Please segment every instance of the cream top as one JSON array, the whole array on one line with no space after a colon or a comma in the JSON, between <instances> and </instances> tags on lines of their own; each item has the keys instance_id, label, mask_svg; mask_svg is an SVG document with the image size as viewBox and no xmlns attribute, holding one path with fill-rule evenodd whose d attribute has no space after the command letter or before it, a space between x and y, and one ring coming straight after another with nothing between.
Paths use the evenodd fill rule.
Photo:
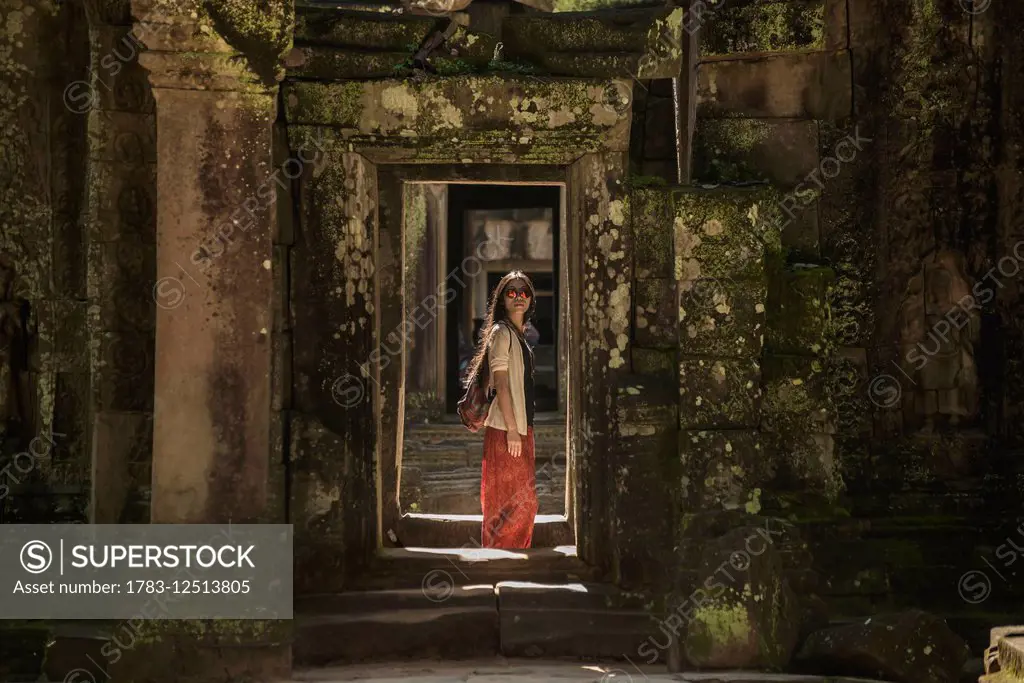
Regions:
<instances>
[{"instance_id":1,"label":"cream top","mask_svg":"<svg viewBox=\"0 0 1024 683\"><path fill-rule=\"evenodd\" d=\"M489 355L490 386L493 386L494 373L500 371L508 372L514 414L518 432L525 437L527 433L527 417L525 393L524 360L518 338L508 325L496 323L488 351ZM497 397L490 406L485 426L508 431Z\"/></svg>"}]
</instances>

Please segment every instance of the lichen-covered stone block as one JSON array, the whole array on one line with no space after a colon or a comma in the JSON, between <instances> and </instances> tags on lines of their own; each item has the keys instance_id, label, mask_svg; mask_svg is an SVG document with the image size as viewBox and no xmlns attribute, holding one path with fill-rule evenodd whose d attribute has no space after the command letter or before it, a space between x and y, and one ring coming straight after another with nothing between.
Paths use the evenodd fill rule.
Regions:
<instances>
[{"instance_id":1,"label":"lichen-covered stone block","mask_svg":"<svg viewBox=\"0 0 1024 683\"><path fill-rule=\"evenodd\" d=\"M280 59L290 48L293 42L295 14L295 4L290 0L225 0L214 4L203 3L201 12L197 12L200 24L210 28L202 33L212 33L221 37L242 55L249 69L265 85L272 86L284 75Z\"/></svg>"},{"instance_id":2,"label":"lichen-covered stone block","mask_svg":"<svg viewBox=\"0 0 1024 683\"><path fill-rule=\"evenodd\" d=\"M340 13L333 9L299 8L296 13L294 35L298 45L309 44L340 46L373 50L413 53L435 29L438 23L435 17L409 15L400 17L383 15Z\"/></svg>"},{"instance_id":3,"label":"lichen-covered stone block","mask_svg":"<svg viewBox=\"0 0 1024 683\"><path fill-rule=\"evenodd\" d=\"M759 527L740 527L706 543L697 574L700 593L686 622L683 650L690 664L701 668L758 669L777 669L786 666L799 641L802 616L799 601L786 579L782 560L773 545L771 533Z\"/></svg>"},{"instance_id":4,"label":"lichen-covered stone block","mask_svg":"<svg viewBox=\"0 0 1024 683\"><path fill-rule=\"evenodd\" d=\"M383 78L395 75L411 57L410 52L367 52L322 46L294 47L287 56L285 62L289 77L329 81L334 80L368 78Z\"/></svg>"},{"instance_id":5,"label":"lichen-covered stone block","mask_svg":"<svg viewBox=\"0 0 1024 683\"><path fill-rule=\"evenodd\" d=\"M333 83L297 82L284 85L285 112L295 139L322 134L318 129L310 131L294 124L328 125L334 128L333 138L376 162L415 161L441 163L501 162L532 163L571 163L590 151L627 151L632 95L632 83L624 78L589 81L574 79L535 79L464 75L430 80L380 80Z\"/></svg>"},{"instance_id":6,"label":"lichen-covered stone block","mask_svg":"<svg viewBox=\"0 0 1024 683\"><path fill-rule=\"evenodd\" d=\"M677 282L669 277L656 279L637 279L636 286L634 321L634 339L638 345L651 348L675 348L678 344Z\"/></svg>"},{"instance_id":7,"label":"lichen-covered stone block","mask_svg":"<svg viewBox=\"0 0 1024 683\"><path fill-rule=\"evenodd\" d=\"M852 114L852 90L851 57L848 51L832 52L785 53L732 60L712 60L701 63L698 68L698 117L736 117L840 120Z\"/></svg>"},{"instance_id":8,"label":"lichen-covered stone block","mask_svg":"<svg viewBox=\"0 0 1024 683\"><path fill-rule=\"evenodd\" d=\"M826 367L823 361L804 357L785 357L766 355L762 362L763 384L764 388L762 426L767 432L784 433L833 433L835 422L834 409L829 397Z\"/></svg>"},{"instance_id":9,"label":"lichen-covered stone block","mask_svg":"<svg viewBox=\"0 0 1024 683\"><path fill-rule=\"evenodd\" d=\"M828 303L829 286L834 279L834 273L830 268L821 267L777 272L773 272L769 280L767 315L766 347L773 353L783 354L824 355L831 350L830 310Z\"/></svg>"},{"instance_id":10,"label":"lichen-covered stone block","mask_svg":"<svg viewBox=\"0 0 1024 683\"><path fill-rule=\"evenodd\" d=\"M680 492L682 509L722 509L726 510L745 509L752 514L759 512L761 491L772 478L774 464L769 461L759 430L692 431L688 430L679 433L679 446L682 477Z\"/></svg>"},{"instance_id":11,"label":"lichen-covered stone block","mask_svg":"<svg viewBox=\"0 0 1024 683\"><path fill-rule=\"evenodd\" d=\"M665 390L664 385L636 375L626 375L618 379L615 389L616 417L614 422L617 428L611 438L611 473L614 483L610 504L614 521L614 555L620 579L628 585L663 585L670 565L663 540L669 537L672 524L671 514L666 514L671 493L663 484L666 479L678 474L676 411L672 393Z\"/></svg>"},{"instance_id":12,"label":"lichen-covered stone block","mask_svg":"<svg viewBox=\"0 0 1024 683\"><path fill-rule=\"evenodd\" d=\"M584 221L585 231L583 248L586 255L583 288L583 336L588 366L597 368L603 365L610 370L619 370L628 363L633 292L633 278L632 237L628 221L631 214L628 195L622 179L626 163L625 154L589 155L573 166L574 183L577 188L580 214Z\"/></svg>"},{"instance_id":13,"label":"lichen-covered stone block","mask_svg":"<svg viewBox=\"0 0 1024 683\"><path fill-rule=\"evenodd\" d=\"M818 135L816 121L778 121L767 119L740 118L736 119L698 119L694 133L693 168L694 177L701 182L718 183L753 181L768 181L779 186L795 186L805 179L818 165Z\"/></svg>"},{"instance_id":14,"label":"lichen-covered stone block","mask_svg":"<svg viewBox=\"0 0 1024 683\"><path fill-rule=\"evenodd\" d=\"M322 538L340 539L344 530L344 498L343 494L348 450L341 435L335 434L314 418L301 413L290 413L290 447L288 458L291 474L291 517L295 526L296 537L310 535ZM334 457L324 458L323 453L333 453ZM339 555L344 551L343 547L338 548Z\"/></svg>"},{"instance_id":15,"label":"lichen-covered stone block","mask_svg":"<svg viewBox=\"0 0 1024 683\"><path fill-rule=\"evenodd\" d=\"M787 434L773 434L766 437L766 449L780 471L780 475L777 484L784 489L810 491L834 501L845 486L837 457L834 439L831 434L791 432Z\"/></svg>"},{"instance_id":16,"label":"lichen-covered stone block","mask_svg":"<svg viewBox=\"0 0 1024 683\"><path fill-rule=\"evenodd\" d=\"M763 344L765 315L766 285L765 281L722 279L724 280L703 279L680 282L679 325L679 345L682 356L706 356L714 358L750 358L760 355Z\"/></svg>"},{"instance_id":17,"label":"lichen-covered stone block","mask_svg":"<svg viewBox=\"0 0 1024 683\"><path fill-rule=\"evenodd\" d=\"M760 366L756 360L702 360L681 360L679 377L680 383L679 410L681 429L757 428L760 420L761 385Z\"/></svg>"},{"instance_id":18,"label":"lichen-covered stone block","mask_svg":"<svg viewBox=\"0 0 1024 683\"><path fill-rule=\"evenodd\" d=\"M675 197L674 238L675 275L678 280L696 280L702 278L731 278L736 280L762 277L764 272L766 250L777 250L780 243L781 217L778 192L767 188L755 189L723 189L678 191Z\"/></svg>"},{"instance_id":19,"label":"lichen-covered stone block","mask_svg":"<svg viewBox=\"0 0 1024 683\"><path fill-rule=\"evenodd\" d=\"M642 79L674 77L678 75L682 62L682 8L667 9L618 11L614 18L598 15L564 17L556 15L520 15L507 18L503 25L503 43L508 54L537 64L551 74L587 77L628 76Z\"/></svg>"},{"instance_id":20,"label":"lichen-covered stone block","mask_svg":"<svg viewBox=\"0 0 1024 683\"><path fill-rule=\"evenodd\" d=\"M66 372L87 373L89 369L89 317L87 313L88 304L84 302L61 300L45 300L38 302L33 311L34 317L36 352L41 366L51 370L60 370Z\"/></svg>"},{"instance_id":21,"label":"lichen-covered stone block","mask_svg":"<svg viewBox=\"0 0 1024 683\"><path fill-rule=\"evenodd\" d=\"M775 52L823 49L825 40L825 0L782 0L780 1L725 3L708 14L708 20L701 28L701 56L726 55L748 52Z\"/></svg>"},{"instance_id":22,"label":"lichen-covered stone block","mask_svg":"<svg viewBox=\"0 0 1024 683\"><path fill-rule=\"evenodd\" d=\"M836 433L848 436L870 437L872 432L872 417L873 407L869 390L871 377L868 372L866 349L840 347L827 362L826 371L828 394L834 404L836 412Z\"/></svg>"},{"instance_id":23,"label":"lichen-covered stone block","mask_svg":"<svg viewBox=\"0 0 1024 683\"><path fill-rule=\"evenodd\" d=\"M631 368L634 373L665 379L671 381L676 377L678 370L675 349L671 350L645 349L633 346L631 350Z\"/></svg>"},{"instance_id":24,"label":"lichen-covered stone block","mask_svg":"<svg viewBox=\"0 0 1024 683\"><path fill-rule=\"evenodd\" d=\"M638 431L632 426L659 425L666 426L675 425L677 418L677 406L672 392L666 390L665 386L649 377L633 374L618 379L618 385L615 389L615 401L616 409L615 422L618 426L620 434L626 436L640 434L643 430Z\"/></svg>"},{"instance_id":25,"label":"lichen-covered stone block","mask_svg":"<svg viewBox=\"0 0 1024 683\"><path fill-rule=\"evenodd\" d=\"M439 49L442 54L446 53L453 58L473 65L484 66L493 60L497 41L496 37L487 33L472 30L459 24L453 34Z\"/></svg>"},{"instance_id":26,"label":"lichen-covered stone block","mask_svg":"<svg viewBox=\"0 0 1024 683\"><path fill-rule=\"evenodd\" d=\"M295 402L297 408L314 414L339 433L344 433L356 418L369 419L370 392L377 364L392 359L392 354L374 348L375 272L376 172L363 158L333 148L332 162L324 165L321 173L309 172L303 192L303 240L290 250L292 306L295 328L305 332L294 337ZM395 340L385 340L393 349Z\"/></svg>"},{"instance_id":27,"label":"lichen-covered stone block","mask_svg":"<svg viewBox=\"0 0 1024 683\"><path fill-rule=\"evenodd\" d=\"M640 52L650 47L663 32L666 40L678 39L677 33L681 33L682 8L672 9L645 9L621 10L614 14L550 15L535 13L510 16L503 21L502 41L510 54L525 54L546 50L570 52L619 53Z\"/></svg>"},{"instance_id":28,"label":"lichen-covered stone block","mask_svg":"<svg viewBox=\"0 0 1024 683\"><path fill-rule=\"evenodd\" d=\"M673 273L673 260L672 256L674 236L673 223L673 206L672 193L666 189L645 188L635 190L630 194L631 216L635 255L636 278L656 278L671 277Z\"/></svg>"}]
</instances>

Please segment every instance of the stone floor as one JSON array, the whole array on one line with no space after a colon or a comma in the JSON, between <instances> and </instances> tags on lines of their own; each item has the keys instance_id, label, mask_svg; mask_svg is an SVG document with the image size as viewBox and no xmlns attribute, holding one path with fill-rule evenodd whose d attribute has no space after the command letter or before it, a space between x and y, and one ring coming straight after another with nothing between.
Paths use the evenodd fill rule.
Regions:
<instances>
[{"instance_id":1,"label":"stone floor","mask_svg":"<svg viewBox=\"0 0 1024 683\"><path fill-rule=\"evenodd\" d=\"M497 659L457 662L435 661L409 662L310 669L293 673L293 682L312 683L339 683L345 681L360 681L364 683L602 683L820 683L877 683L865 679L742 672L716 672L668 674L663 667L632 666L628 663L609 664L495 658Z\"/></svg>"}]
</instances>

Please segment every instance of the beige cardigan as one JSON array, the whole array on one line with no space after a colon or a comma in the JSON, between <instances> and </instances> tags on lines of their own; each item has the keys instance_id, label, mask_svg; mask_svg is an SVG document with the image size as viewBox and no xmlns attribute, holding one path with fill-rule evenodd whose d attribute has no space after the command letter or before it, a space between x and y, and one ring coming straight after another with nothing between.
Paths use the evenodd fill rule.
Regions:
<instances>
[{"instance_id":1,"label":"beige cardigan","mask_svg":"<svg viewBox=\"0 0 1024 683\"><path fill-rule=\"evenodd\" d=\"M494 387L494 373L501 371L508 372L514 414L518 433L525 437L527 433L527 418L524 379L524 360L520 343L517 337L507 325L496 323L488 351L489 355L489 386ZM496 398L491 404L485 424L486 426L508 431L502 414L498 399Z\"/></svg>"}]
</instances>

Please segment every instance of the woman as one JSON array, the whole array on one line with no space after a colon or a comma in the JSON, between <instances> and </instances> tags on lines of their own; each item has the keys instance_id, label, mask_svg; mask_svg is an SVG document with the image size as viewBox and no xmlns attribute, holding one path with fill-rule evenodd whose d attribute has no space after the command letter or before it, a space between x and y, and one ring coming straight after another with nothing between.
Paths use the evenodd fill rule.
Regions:
<instances>
[{"instance_id":1,"label":"woman","mask_svg":"<svg viewBox=\"0 0 1024 683\"><path fill-rule=\"evenodd\" d=\"M467 373L471 382L487 357L490 374L490 385L496 392L485 422L484 453L482 469L481 498L483 516L482 546L496 548L530 548L538 503L535 487L534 420L534 364L533 353L524 336L524 330L536 307L533 284L522 271L512 271L502 278L493 293L483 327L483 337Z\"/></svg>"}]
</instances>

